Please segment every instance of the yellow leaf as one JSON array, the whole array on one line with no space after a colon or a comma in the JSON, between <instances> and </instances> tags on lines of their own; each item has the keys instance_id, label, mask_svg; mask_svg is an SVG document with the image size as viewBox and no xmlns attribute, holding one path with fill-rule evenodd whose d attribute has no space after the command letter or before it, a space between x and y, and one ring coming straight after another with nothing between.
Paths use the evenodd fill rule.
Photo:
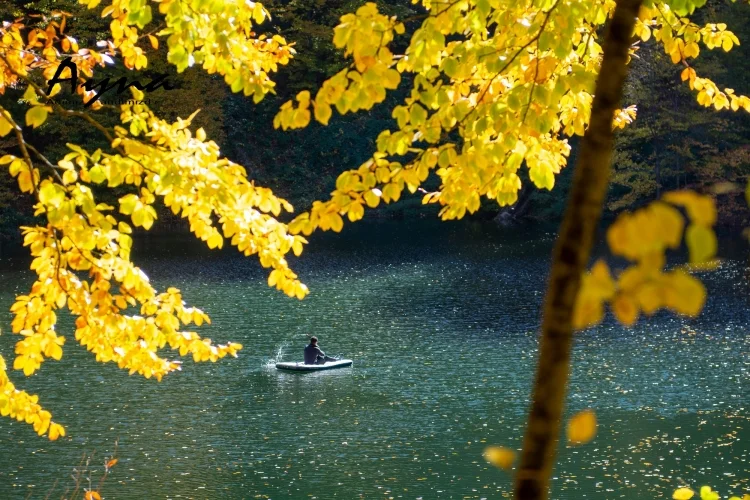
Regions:
<instances>
[{"instance_id":1,"label":"yellow leaf","mask_svg":"<svg viewBox=\"0 0 750 500\"><path fill-rule=\"evenodd\" d=\"M2 115L0 115L0 137L4 137L5 136L13 130L13 128L10 122Z\"/></svg>"},{"instance_id":2,"label":"yellow leaf","mask_svg":"<svg viewBox=\"0 0 750 500\"><path fill-rule=\"evenodd\" d=\"M65 191L63 187L57 184L47 180L45 180L39 189L39 201L45 205L58 208L65 198Z\"/></svg>"},{"instance_id":3,"label":"yellow leaf","mask_svg":"<svg viewBox=\"0 0 750 500\"><path fill-rule=\"evenodd\" d=\"M716 492L714 492L710 486L702 486L700 492L701 500L720 500L720 495Z\"/></svg>"},{"instance_id":4,"label":"yellow leaf","mask_svg":"<svg viewBox=\"0 0 750 500\"><path fill-rule=\"evenodd\" d=\"M697 224L691 224L688 228L685 235L685 240L690 252L690 263L701 263L709 261L716 255L717 247L717 239L715 233L709 228L705 226Z\"/></svg>"},{"instance_id":5,"label":"yellow leaf","mask_svg":"<svg viewBox=\"0 0 750 500\"><path fill-rule=\"evenodd\" d=\"M704 286L699 280L692 276L681 270L676 270L666 275L666 280L669 286L666 290L665 304L678 313L694 317L698 315L704 306L706 297L706 291Z\"/></svg>"},{"instance_id":6,"label":"yellow leaf","mask_svg":"<svg viewBox=\"0 0 750 500\"><path fill-rule=\"evenodd\" d=\"M595 412L589 408L574 415L569 421L567 427L567 438L569 443L575 445L584 444L590 442L596 435L597 422Z\"/></svg>"},{"instance_id":7,"label":"yellow leaf","mask_svg":"<svg viewBox=\"0 0 750 500\"><path fill-rule=\"evenodd\" d=\"M260 24L264 21L265 15L262 5L262 4L256 2L254 7L253 10L253 20L254 20L256 24Z\"/></svg>"},{"instance_id":8,"label":"yellow leaf","mask_svg":"<svg viewBox=\"0 0 750 500\"><path fill-rule=\"evenodd\" d=\"M348 215L350 222L354 222L362 218L364 214L364 208L361 204L356 202L352 202L350 206L349 205Z\"/></svg>"},{"instance_id":9,"label":"yellow leaf","mask_svg":"<svg viewBox=\"0 0 750 500\"><path fill-rule=\"evenodd\" d=\"M692 221L708 226L714 225L716 221L716 209L714 201L710 196L700 195L692 191L677 191L666 193L663 198L666 202L685 207Z\"/></svg>"},{"instance_id":10,"label":"yellow leaf","mask_svg":"<svg viewBox=\"0 0 750 500\"><path fill-rule=\"evenodd\" d=\"M85 495L84 496L84 500L101 500L101 495L96 491L86 491Z\"/></svg>"},{"instance_id":11,"label":"yellow leaf","mask_svg":"<svg viewBox=\"0 0 750 500\"><path fill-rule=\"evenodd\" d=\"M509 470L512 468L516 453L508 448L499 446L489 446L484 451L483 455L488 462L497 467L505 470Z\"/></svg>"},{"instance_id":12,"label":"yellow leaf","mask_svg":"<svg viewBox=\"0 0 750 500\"><path fill-rule=\"evenodd\" d=\"M58 345L54 343L50 343L46 350L45 354L54 359L59 361L61 358L63 353L62 348Z\"/></svg>"},{"instance_id":13,"label":"yellow leaf","mask_svg":"<svg viewBox=\"0 0 750 500\"><path fill-rule=\"evenodd\" d=\"M294 242L292 245L292 249L295 256L300 256L303 250L303 247L302 242L299 238L295 238Z\"/></svg>"},{"instance_id":14,"label":"yellow leaf","mask_svg":"<svg viewBox=\"0 0 750 500\"><path fill-rule=\"evenodd\" d=\"M335 232L339 232L342 230L343 226L343 219L337 214L332 214L331 217L331 227Z\"/></svg>"},{"instance_id":15,"label":"yellow leaf","mask_svg":"<svg viewBox=\"0 0 750 500\"><path fill-rule=\"evenodd\" d=\"M365 201L370 208L376 208L380 202L380 198L379 194L377 194L375 189L372 189L364 193L364 197Z\"/></svg>"},{"instance_id":16,"label":"yellow leaf","mask_svg":"<svg viewBox=\"0 0 750 500\"><path fill-rule=\"evenodd\" d=\"M53 441L58 439L61 436L65 437L65 432L64 428L60 425L53 422L50 426L48 435L49 439Z\"/></svg>"},{"instance_id":17,"label":"yellow leaf","mask_svg":"<svg viewBox=\"0 0 750 500\"><path fill-rule=\"evenodd\" d=\"M608 300L615 294L615 286L606 263L600 259L595 264L592 268L589 280L586 283L591 285L591 290L593 291L603 299Z\"/></svg>"},{"instance_id":18,"label":"yellow leaf","mask_svg":"<svg viewBox=\"0 0 750 500\"><path fill-rule=\"evenodd\" d=\"M36 128L41 125L46 121L48 113L48 106L32 106L26 113L26 125L34 126L32 128Z\"/></svg>"},{"instance_id":19,"label":"yellow leaf","mask_svg":"<svg viewBox=\"0 0 750 500\"><path fill-rule=\"evenodd\" d=\"M638 304L634 299L627 295L623 294L619 294L615 299L612 305L614 314L619 321L626 326L632 326L638 318L639 310Z\"/></svg>"},{"instance_id":20,"label":"yellow leaf","mask_svg":"<svg viewBox=\"0 0 750 500\"><path fill-rule=\"evenodd\" d=\"M115 459L117 458L109 460L106 464L106 468L108 468L108 469L113 467L118 463L118 459Z\"/></svg>"},{"instance_id":21,"label":"yellow leaf","mask_svg":"<svg viewBox=\"0 0 750 500\"><path fill-rule=\"evenodd\" d=\"M314 109L315 119L321 123L327 125L329 121L332 114L331 106L326 103L322 103L314 102Z\"/></svg>"},{"instance_id":22,"label":"yellow leaf","mask_svg":"<svg viewBox=\"0 0 750 500\"><path fill-rule=\"evenodd\" d=\"M67 170L63 173L62 177L64 185L68 185L73 183L77 180L78 176L75 170Z\"/></svg>"},{"instance_id":23,"label":"yellow leaf","mask_svg":"<svg viewBox=\"0 0 750 500\"><path fill-rule=\"evenodd\" d=\"M687 500L691 499L694 495L694 491L689 488L683 487L678 489L673 493L672 498L674 500Z\"/></svg>"},{"instance_id":24,"label":"yellow leaf","mask_svg":"<svg viewBox=\"0 0 750 500\"><path fill-rule=\"evenodd\" d=\"M274 286L276 285L278 281L280 276L280 272L278 270L274 270L269 274L268 281L268 285L270 286Z\"/></svg>"},{"instance_id":25,"label":"yellow leaf","mask_svg":"<svg viewBox=\"0 0 750 500\"><path fill-rule=\"evenodd\" d=\"M210 236L207 243L209 247L210 248L212 249L217 248L222 248L223 246L223 239L221 235L217 232L214 232L211 237Z\"/></svg>"},{"instance_id":26,"label":"yellow leaf","mask_svg":"<svg viewBox=\"0 0 750 500\"><path fill-rule=\"evenodd\" d=\"M157 50L159 46L159 43L157 38L156 37L152 35L148 35L149 40L151 45L154 50Z\"/></svg>"}]
</instances>

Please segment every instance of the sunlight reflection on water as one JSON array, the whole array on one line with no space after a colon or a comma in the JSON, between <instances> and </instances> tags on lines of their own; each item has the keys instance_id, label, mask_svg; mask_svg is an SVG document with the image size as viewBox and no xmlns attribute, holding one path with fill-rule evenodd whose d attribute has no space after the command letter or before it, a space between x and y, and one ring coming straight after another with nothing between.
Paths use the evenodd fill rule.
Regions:
<instances>
[{"instance_id":1,"label":"sunlight reflection on water","mask_svg":"<svg viewBox=\"0 0 750 500\"><path fill-rule=\"evenodd\" d=\"M158 286L180 286L188 303L205 309L213 324L199 330L217 341L243 343L239 359L196 365L187 359L183 371L157 384L96 363L69 338L62 361L45 363L39 374L27 379L13 375L21 387L40 393L42 401L68 429L69 438L53 444L37 438L27 426L0 419L0 449L16 451L0 456L0 498L40 497L58 479L64 481L84 450L106 456L119 436L119 461L104 490L115 498L301 498L313 493L322 498L499 498L511 489L510 477L486 464L480 454L488 443L519 448L537 349L536 336L552 238L535 236L507 238L468 226L440 231L393 225L368 226L318 241L294 267L313 292L304 302L290 299L267 287L258 263L226 252L217 255L170 245L170 254L136 251L136 259ZM595 407L599 415L599 435L592 444L574 449L562 446L552 498L667 498L680 479L738 493L750 477L747 413L750 360L747 265L744 257L727 260L717 272L704 276L710 296L703 316L693 320L660 313L627 331L611 321L577 336L567 411ZM275 361L300 359L310 333L317 334L325 351L355 360L352 368L313 373L283 373L274 368ZM28 289L28 275L17 266L0 270L0 322L8 326L13 296ZM0 352L11 359L15 336L0 336ZM69 332L73 321L61 314L59 332Z\"/></svg>"}]
</instances>

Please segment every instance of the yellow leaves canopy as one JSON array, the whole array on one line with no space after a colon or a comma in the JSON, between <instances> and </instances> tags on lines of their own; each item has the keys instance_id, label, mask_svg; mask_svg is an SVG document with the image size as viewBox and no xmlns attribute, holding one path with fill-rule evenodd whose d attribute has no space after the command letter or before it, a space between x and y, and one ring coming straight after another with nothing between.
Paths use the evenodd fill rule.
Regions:
<instances>
[{"instance_id":1,"label":"yellow leaves canopy","mask_svg":"<svg viewBox=\"0 0 750 500\"><path fill-rule=\"evenodd\" d=\"M186 2L169 0L157 3L167 26L157 33L141 33L152 20L151 4L113 0L102 6L102 17L108 17L113 40L102 41L95 49L80 49L74 38L62 34L69 14L53 11L45 28L29 27L22 18L0 26L0 95L9 87L27 86L23 98L31 105L19 119L0 105L0 136L15 133L22 156L4 155L0 163L17 180L20 190L36 197L35 213L45 221L37 227L23 227L24 242L33 257L31 268L38 277L28 294L18 296L13 308L12 331L22 337L16 345L13 368L31 376L49 358L60 360L66 338L55 331L58 310L66 308L76 317L74 337L102 362L113 362L129 372L159 379L182 366L162 353L165 348L198 361L215 361L228 355L235 356L242 346L233 342L217 345L184 327L211 322L205 312L185 304L178 288L156 291L145 273L130 260L132 226L150 229L158 216L153 204L159 199L175 213L189 220L191 231L211 248L222 248L226 240L247 256L258 255L261 265L270 269L275 286L291 297L303 298L309 291L285 261L289 251L300 256L307 239L290 234L286 225L275 218L283 211L292 212L291 204L249 180L243 167L221 157L217 146L201 128L194 133L189 129L193 116L172 123L159 119L144 105L125 105L120 108L121 127L106 128L92 115L67 110L48 98L62 90L59 84L48 93L29 76L36 71L49 81L66 55L78 68L79 79L92 78L95 69L118 55L128 69L144 69L148 62L143 41L156 50L160 37L166 40L169 60L181 71L197 62L210 73L220 73L235 93L241 90L258 101L275 86L268 76L295 53L281 36L255 35L256 26L270 16L260 3L239 1ZM54 162L25 142L23 126L38 128L57 115L81 117L106 137L111 147L93 152L69 143L70 152ZM37 402L37 398L15 389L7 377L5 362L0 357L0 412L33 425L35 430L55 441L66 433ZM95 201L93 183L128 190L115 208ZM76 92L87 102L94 93L75 85ZM92 9L101 5L98 0L81 1ZM137 101L144 98L142 91L130 89ZM92 111L102 110L101 102L91 106ZM60 76L71 77L67 67Z\"/></svg>"},{"instance_id":2,"label":"yellow leaves canopy","mask_svg":"<svg viewBox=\"0 0 750 500\"><path fill-rule=\"evenodd\" d=\"M301 214L291 226L293 232L309 234L316 229L339 231L334 215L349 215L351 202L356 202L351 221L360 219L359 208L398 201L405 188L414 193L433 171L441 179L441 188L423 199L423 203L440 203L442 219L455 219L478 210L482 196L496 201L502 206L515 204L522 183L518 172L525 164L532 182L539 189L553 189L555 177L566 164L570 149L566 136L583 135L588 125L594 87L602 53L599 36L616 2L566 1L549 0L536 4L510 3L490 4L476 0L446 3L421 2L427 12L420 26L414 31L403 54L393 54L391 44L404 28L397 18L380 13L376 4L367 3L354 13L343 16L334 31L334 44L352 59L349 66L324 82L315 97L285 102L274 120L274 126L282 129L305 127L312 117L327 125L334 107L341 114L369 108L382 101L387 91L398 85L403 74L411 74L410 91L402 104L392 110L397 127L381 132L374 155L356 170L345 171L330 199L313 205L309 213ZM654 38L675 63L687 65L681 76L697 93L698 103L718 109L750 110L750 100L697 75L687 62L699 56L701 47L730 49L740 41L722 24L695 25L687 16L695 7L674 9L662 1L641 9L634 33L644 41ZM614 114L612 127L623 128L636 119L636 106L630 105ZM711 252L703 234L700 238L697 259ZM624 319L633 316L628 301L620 300ZM670 228L675 216L654 213ZM384 194L376 198L371 194L376 187ZM363 181L374 173L376 183ZM348 182L350 176L355 176L363 182Z\"/></svg>"}]
</instances>

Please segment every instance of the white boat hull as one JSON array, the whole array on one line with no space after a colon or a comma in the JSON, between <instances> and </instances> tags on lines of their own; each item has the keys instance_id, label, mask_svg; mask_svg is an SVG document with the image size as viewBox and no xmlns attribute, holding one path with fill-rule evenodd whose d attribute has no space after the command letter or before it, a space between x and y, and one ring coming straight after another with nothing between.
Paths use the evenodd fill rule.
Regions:
<instances>
[{"instance_id":1,"label":"white boat hull","mask_svg":"<svg viewBox=\"0 0 750 500\"><path fill-rule=\"evenodd\" d=\"M293 371L300 371L305 372L326 370L346 367L351 366L353 362L352 360L344 359L333 362L327 362L323 364L305 364L302 362L280 362L275 365L277 369Z\"/></svg>"}]
</instances>

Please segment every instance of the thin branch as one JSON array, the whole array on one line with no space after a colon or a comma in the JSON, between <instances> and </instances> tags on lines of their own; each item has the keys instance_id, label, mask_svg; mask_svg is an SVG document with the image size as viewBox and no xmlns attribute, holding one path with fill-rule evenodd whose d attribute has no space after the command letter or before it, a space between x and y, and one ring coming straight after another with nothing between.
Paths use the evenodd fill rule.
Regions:
<instances>
[{"instance_id":1,"label":"thin branch","mask_svg":"<svg viewBox=\"0 0 750 500\"><path fill-rule=\"evenodd\" d=\"M61 184L65 187L64 181L57 170L65 170L60 167L51 163L43 154L32 145L27 143L26 146L38 157L39 157L46 166L51 169L51 170Z\"/></svg>"},{"instance_id":2,"label":"thin branch","mask_svg":"<svg viewBox=\"0 0 750 500\"><path fill-rule=\"evenodd\" d=\"M536 61L534 77L532 83L531 89L529 95L529 99L525 110L523 116L521 125L524 125L527 116L532 102L538 76L540 59L539 61L539 52L538 41L537 44Z\"/></svg>"}]
</instances>

